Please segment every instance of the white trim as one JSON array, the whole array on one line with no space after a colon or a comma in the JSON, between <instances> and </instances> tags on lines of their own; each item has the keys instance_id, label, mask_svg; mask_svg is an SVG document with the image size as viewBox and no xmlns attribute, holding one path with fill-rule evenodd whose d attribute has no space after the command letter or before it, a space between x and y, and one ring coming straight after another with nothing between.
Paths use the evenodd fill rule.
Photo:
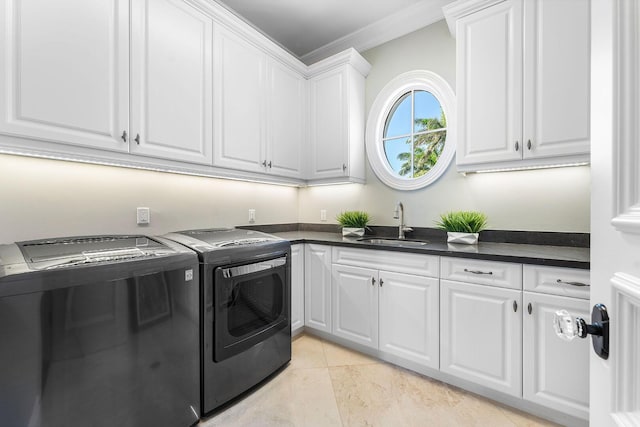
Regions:
<instances>
[{"instance_id":1,"label":"white trim","mask_svg":"<svg viewBox=\"0 0 640 427\"><path fill-rule=\"evenodd\" d=\"M378 94L370 110L366 128L366 151L369 162L376 176L385 184L392 188L402 190L416 190L427 186L436 181L448 168L455 153L456 141L456 116L455 95L449 84L437 74L427 70L415 70L400 75L389 82ZM411 90L424 90L429 92L437 98L441 105L447 120L447 133L445 146L435 166L427 173L419 178L411 179L399 178L390 167L386 159L382 142L385 123L388 115L399 97Z\"/></svg>"},{"instance_id":2,"label":"white trim","mask_svg":"<svg viewBox=\"0 0 640 427\"><path fill-rule=\"evenodd\" d=\"M415 4L399 11L356 31L312 51L300 57L303 62L310 64L351 47L360 52L373 48L389 41L405 35L443 19L442 6L448 4L451 0L423 0Z\"/></svg>"},{"instance_id":3,"label":"white trim","mask_svg":"<svg viewBox=\"0 0 640 427\"><path fill-rule=\"evenodd\" d=\"M501 2L506 0L459 0L453 3L445 5L442 9L448 25L451 34L455 39L456 35L456 23L458 19Z\"/></svg>"},{"instance_id":4,"label":"white trim","mask_svg":"<svg viewBox=\"0 0 640 427\"><path fill-rule=\"evenodd\" d=\"M622 273L616 273L612 279L612 292L611 323L613 331L611 345L613 359L612 368L613 399L612 406L612 416L618 426L637 426L640 421L640 337L637 332L640 325L640 278Z\"/></svg>"},{"instance_id":5,"label":"white trim","mask_svg":"<svg viewBox=\"0 0 640 427\"><path fill-rule=\"evenodd\" d=\"M326 73L328 71L348 64L352 66L361 74L366 78L372 67L354 48L348 48L347 49L332 56L311 65L307 67L306 77L310 79L320 74Z\"/></svg>"},{"instance_id":6,"label":"white trim","mask_svg":"<svg viewBox=\"0 0 640 427\"><path fill-rule=\"evenodd\" d=\"M619 231L634 233L640 233L640 172L638 168L640 161L640 149L638 142L640 135L640 125L637 120L640 115L640 31L638 27L640 23L640 7L636 0L618 0L619 11L617 15L619 19L615 26L617 32L614 43L614 73L615 79L613 91L614 97L614 164L613 169L619 171L614 182L614 216L612 223Z\"/></svg>"}]
</instances>

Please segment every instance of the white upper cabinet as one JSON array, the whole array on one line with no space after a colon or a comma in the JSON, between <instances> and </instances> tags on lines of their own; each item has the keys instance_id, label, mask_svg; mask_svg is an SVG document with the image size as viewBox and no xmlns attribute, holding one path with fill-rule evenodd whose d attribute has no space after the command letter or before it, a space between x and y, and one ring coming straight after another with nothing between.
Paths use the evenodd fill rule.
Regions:
<instances>
[{"instance_id":1,"label":"white upper cabinet","mask_svg":"<svg viewBox=\"0 0 640 427\"><path fill-rule=\"evenodd\" d=\"M287 67L232 31L219 27L216 32L215 42L216 50L215 92L217 97L215 110L216 124L215 157L214 164L221 167L300 178L302 157L304 120L305 80L302 75Z\"/></svg>"},{"instance_id":2,"label":"white upper cabinet","mask_svg":"<svg viewBox=\"0 0 640 427\"><path fill-rule=\"evenodd\" d=\"M364 83L371 66L353 48L310 66L309 95L309 130L308 179L313 182L365 182L364 138L365 117L364 98Z\"/></svg>"},{"instance_id":3,"label":"white upper cabinet","mask_svg":"<svg viewBox=\"0 0 640 427\"><path fill-rule=\"evenodd\" d=\"M57 0L48 2L29 0L11 0L9 6L0 10L0 20L10 31L2 33L2 44L11 55L3 55L1 60L2 86L0 132L11 135L113 151L129 152L146 156L211 165L212 53L211 53L213 20L181 0L133 1L120 0L96 1Z\"/></svg>"},{"instance_id":4,"label":"white upper cabinet","mask_svg":"<svg viewBox=\"0 0 640 427\"><path fill-rule=\"evenodd\" d=\"M303 155L306 142L306 92L307 82L300 74L275 59L269 58L267 65L268 76L267 143L266 156L268 172L282 176L301 177L303 170Z\"/></svg>"},{"instance_id":5,"label":"white upper cabinet","mask_svg":"<svg viewBox=\"0 0 640 427\"><path fill-rule=\"evenodd\" d=\"M68 144L89 146L107 150L128 151L128 146L121 136L128 128L129 102L129 4L127 0L113 0L95 1L73 0L40 1L35 0L4 0L0 9L0 107L0 133Z\"/></svg>"},{"instance_id":6,"label":"white upper cabinet","mask_svg":"<svg viewBox=\"0 0 640 427\"><path fill-rule=\"evenodd\" d=\"M462 164L517 160L521 159L522 105L522 36L521 29L522 23L521 3L517 1L506 1L494 6L466 16L458 21L457 48L457 98L458 127L457 161L458 165Z\"/></svg>"},{"instance_id":7,"label":"white upper cabinet","mask_svg":"<svg viewBox=\"0 0 640 427\"><path fill-rule=\"evenodd\" d=\"M590 148L590 0L524 0L524 39L525 43L524 54L524 109L523 158L528 159L583 154L588 157Z\"/></svg>"},{"instance_id":8,"label":"white upper cabinet","mask_svg":"<svg viewBox=\"0 0 640 427\"><path fill-rule=\"evenodd\" d=\"M565 164L589 161L590 139L589 131L590 87L590 2L586 0L462 0L444 7L450 26L457 39L457 82L458 128L457 164L459 171L470 171Z\"/></svg>"},{"instance_id":9,"label":"white upper cabinet","mask_svg":"<svg viewBox=\"0 0 640 427\"><path fill-rule=\"evenodd\" d=\"M216 132L214 164L218 166L257 172L264 171L262 163L266 155L263 148L264 137L265 93L265 68L266 54L234 33L217 25L215 39L216 60L215 75L215 87L216 99L215 104Z\"/></svg>"},{"instance_id":10,"label":"white upper cabinet","mask_svg":"<svg viewBox=\"0 0 640 427\"><path fill-rule=\"evenodd\" d=\"M212 164L212 52L213 20L181 0L167 0L139 1L132 1L131 110L131 153L196 163Z\"/></svg>"}]
</instances>

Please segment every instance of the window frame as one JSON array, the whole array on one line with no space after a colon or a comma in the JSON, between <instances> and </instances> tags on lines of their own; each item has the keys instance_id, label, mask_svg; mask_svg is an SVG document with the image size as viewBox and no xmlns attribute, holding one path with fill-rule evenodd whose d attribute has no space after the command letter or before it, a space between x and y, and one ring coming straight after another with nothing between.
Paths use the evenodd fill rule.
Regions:
<instances>
[{"instance_id":1,"label":"window frame","mask_svg":"<svg viewBox=\"0 0 640 427\"><path fill-rule=\"evenodd\" d=\"M434 182L443 175L450 165L455 153L456 143L456 125L455 120L456 114L455 95L449 84L440 76L433 72L425 70L414 70L400 75L391 80L378 94L370 110L366 128L366 136L365 140L367 157L374 173L382 182L392 188L400 190L414 190L426 187ZM392 109L398 100L407 93L413 91L426 91L432 94L440 103L447 120L445 146L435 166L427 173L417 178L401 178L392 170L387 160L384 148L384 132L387 119Z\"/></svg>"}]
</instances>

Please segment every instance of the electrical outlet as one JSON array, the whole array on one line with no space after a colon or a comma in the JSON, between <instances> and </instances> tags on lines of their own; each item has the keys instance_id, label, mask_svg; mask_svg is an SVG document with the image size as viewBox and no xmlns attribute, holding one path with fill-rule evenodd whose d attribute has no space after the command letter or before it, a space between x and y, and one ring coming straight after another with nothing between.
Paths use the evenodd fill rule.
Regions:
<instances>
[{"instance_id":1,"label":"electrical outlet","mask_svg":"<svg viewBox=\"0 0 640 427\"><path fill-rule=\"evenodd\" d=\"M248 213L248 217L249 223L255 223L256 217L256 210L254 209L249 209Z\"/></svg>"},{"instance_id":2,"label":"electrical outlet","mask_svg":"<svg viewBox=\"0 0 640 427\"><path fill-rule=\"evenodd\" d=\"M145 225L150 224L150 209L147 207L138 207L137 210L137 224L140 225Z\"/></svg>"},{"instance_id":3,"label":"electrical outlet","mask_svg":"<svg viewBox=\"0 0 640 427\"><path fill-rule=\"evenodd\" d=\"M320 220L323 221L327 221L327 213L326 209L321 209L320 212Z\"/></svg>"}]
</instances>

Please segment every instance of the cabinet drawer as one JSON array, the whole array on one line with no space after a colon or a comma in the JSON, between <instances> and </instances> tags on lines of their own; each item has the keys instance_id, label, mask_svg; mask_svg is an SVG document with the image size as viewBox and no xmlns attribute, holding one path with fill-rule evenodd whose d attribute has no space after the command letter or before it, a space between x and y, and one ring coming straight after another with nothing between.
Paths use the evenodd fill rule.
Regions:
<instances>
[{"instance_id":1,"label":"cabinet drawer","mask_svg":"<svg viewBox=\"0 0 640 427\"><path fill-rule=\"evenodd\" d=\"M586 299L589 299L590 291L590 271L579 269L530 265L524 265L523 275L524 285L524 290L535 292Z\"/></svg>"},{"instance_id":2,"label":"cabinet drawer","mask_svg":"<svg viewBox=\"0 0 640 427\"><path fill-rule=\"evenodd\" d=\"M345 247L333 247L332 261L335 263L375 269L437 278L439 273L438 256L430 255L425 255L403 252L363 249L357 249Z\"/></svg>"},{"instance_id":3,"label":"cabinet drawer","mask_svg":"<svg viewBox=\"0 0 640 427\"><path fill-rule=\"evenodd\" d=\"M460 258L441 257L441 279L500 287L505 288L518 289L522 289L522 265L520 264L488 261Z\"/></svg>"}]
</instances>

